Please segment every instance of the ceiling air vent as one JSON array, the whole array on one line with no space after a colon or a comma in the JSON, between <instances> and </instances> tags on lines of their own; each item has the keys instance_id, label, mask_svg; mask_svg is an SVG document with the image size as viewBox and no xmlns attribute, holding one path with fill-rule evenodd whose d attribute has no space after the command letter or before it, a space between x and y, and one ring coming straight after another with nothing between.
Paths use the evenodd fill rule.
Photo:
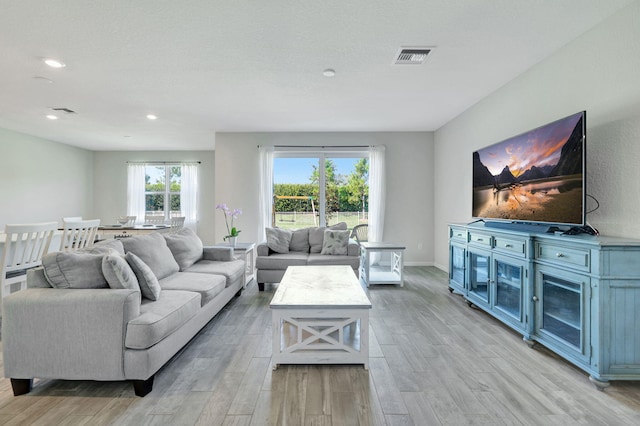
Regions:
<instances>
[{"instance_id":1,"label":"ceiling air vent","mask_svg":"<svg viewBox=\"0 0 640 426\"><path fill-rule=\"evenodd\" d=\"M51 108L52 110L62 112L69 114L75 114L76 112L68 108L60 107L58 108Z\"/></svg>"},{"instance_id":2,"label":"ceiling air vent","mask_svg":"<svg viewBox=\"0 0 640 426\"><path fill-rule=\"evenodd\" d=\"M423 63L427 58L433 48L401 48L395 58L393 64L400 64L398 65L411 64L418 65Z\"/></svg>"}]
</instances>

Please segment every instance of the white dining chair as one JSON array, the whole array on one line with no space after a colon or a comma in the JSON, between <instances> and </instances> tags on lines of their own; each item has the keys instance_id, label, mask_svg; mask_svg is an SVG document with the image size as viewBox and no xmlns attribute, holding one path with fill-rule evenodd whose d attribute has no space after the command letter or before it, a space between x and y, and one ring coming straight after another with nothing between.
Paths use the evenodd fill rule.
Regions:
<instances>
[{"instance_id":1,"label":"white dining chair","mask_svg":"<svg viewBox=\"0 0 640 426\"><path fill-rule=\"evenodd\" d=\"M19 284L19 288L15 291L24 290L26 286L26 271L30 269L41 265L42 256L47 253L54 233L58 226L57 222L48 222L44 223L22 224L5 224L5 238L0 267L0 300L10 294L15 284Z\"/></svg>"},{"instance_id":2,"label":"white dining chair","mask_svg":"<svg viewBox=\"0 0 640 426\"><path fill-rule=\"evenodd\" d=\"M62 238L60 246L60 251L76 251L76 250L92 246L95 241L100 219L94 219L92 220L68 221L64 221Z\"/></svg>"},{"instance_id":3,"label":"white dining chair","mask_svg":"<svg viewBox=\"0 0 640 426\"><path fill-rule=\"evenodd\" d=\"M162 215L146 215L145 218L145 224L154 225L164 225L165 223L165 217Z\"/></svg>"},{"instance_id":4,"label":"white dining chair","mask_svg":"<svg viewBox=\"0 0 640 426\"><path fill-rule=\"evenodd\" d=\"M183 216L180 217L172 217L170 223L170 233L176 233L184 227L185 217Z\"/></svg>"}]
</instances>

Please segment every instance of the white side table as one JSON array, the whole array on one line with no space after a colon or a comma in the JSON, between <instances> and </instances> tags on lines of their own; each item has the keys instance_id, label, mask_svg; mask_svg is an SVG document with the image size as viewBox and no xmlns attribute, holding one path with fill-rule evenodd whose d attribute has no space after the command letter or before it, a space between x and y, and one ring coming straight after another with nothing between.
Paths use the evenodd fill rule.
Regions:
<instances>
[{"instance_id":1,"label":"white side table","mask_svg":"<svg viewBox=\"0 0 640 426\"><path fill-rule=\"evenodd\" d=\"M406 247L395 243L373 242L362 242L360 245L361 254L360 263L360 281L368 287L372 284L399 284L402 288L403 284L403 257ZM380 257L374 264L374 253L378 253Z\"/></svg>"},{"instance_id":2,"label":"white side table","mask_svg":"<svg viewBox=\"0 0 640 426\"><path fill-rule=\"evenodd\" d=\"M234 250L234 256L238 257L246 262L246 274L245 287L255 276L256 266L255 268L256 261L255 263L256 255L255 250L256 246L255 243L237 243L233 246ZM229 244L225 243L213 245L216 247L233 247Z\"/></svg>"}]
</instances>

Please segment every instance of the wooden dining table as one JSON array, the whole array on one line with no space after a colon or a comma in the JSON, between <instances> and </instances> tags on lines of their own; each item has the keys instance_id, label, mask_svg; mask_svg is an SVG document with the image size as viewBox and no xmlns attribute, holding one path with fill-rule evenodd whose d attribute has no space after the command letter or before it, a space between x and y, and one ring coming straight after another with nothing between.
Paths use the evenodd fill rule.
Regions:
<instances>
[{"instance_id":1,"label":"wooden dining table","mask_svg":"<svg viewBox=\"0 0 640 426\"><path fill-rule=\"evenodd\" d=\"M114 224L115 225L102 225L98 227L98 233L103 239L110 238L121 238L138 235L142 235L157 232L167 232L171 229L170 225L144 225L126 226Z\"/></svg>"}]
</instances>

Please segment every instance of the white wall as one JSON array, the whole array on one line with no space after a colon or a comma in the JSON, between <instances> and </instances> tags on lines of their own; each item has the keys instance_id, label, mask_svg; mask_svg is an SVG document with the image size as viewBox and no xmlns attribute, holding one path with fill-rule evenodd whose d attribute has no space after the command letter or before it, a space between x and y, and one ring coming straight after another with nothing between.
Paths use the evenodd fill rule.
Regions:
<instances>
[{"instance_id":1,"label":"white wall","mask_svg":"<svg viewBox=\"0 0 640 426\"><path fill-rule=\"evenodd\" d=\"M177 162L190 162L201 161L199 169L199 220L197 231L204 244L211 244L215 243L214 234L214 178L215 156L214 151L103 151L94 153L94 190L95 194L94 205L94 212L103 224L114 223L116 218L121 215L125 215L127 211L127 161L136 162L156 161Z\"/></svg>"},{"instance_id":2,"label":"white wall","mask_svg":"<svg viewBox=\"0 0 640 426\"><path fill-rule=\"evenodd\" d=\"M581 36L445 125L435 133L435 264L446 271L448 261L447 222L468 222L471 218L471 175L472 151L581 110L587 110L587 192L599 200L601 209L587 216L588 221L604 234L640 238L640 229L637 218L640 207L640 181L637 177L640 152L640 87L638 78L640 67L640 1L634 3ZM588 201L589 208L595 205Z\"/></svg>"},{"instance_id":3,"label":"white wall","mask_svg":"<svg viewBox=\"0 0 640 426\"><path fill-rule=\"evenodd\" d=\"M88 217L92 215L93 163L93 152L0 128L0 233L6 224L58 221L61 225L62 217L71 216L79 216Z\"/></svg>"},{"instance_id":4,"label":"white wall","mask_svg":"<svg viewBox=\"0 0 640 426\"><path fill-rule=\"evenodd\" d=\"M411 265L433 265L433 134L425 132L402 132L398 133L216 133L215 195L217 204L225 203L231 208L242 208L244 213L234 222L242 232L238 241L261 241L263 231L258 229L259 179L259 167L258 145L350 146L386 145L387 197L385 219L384 240L406 244L406 262ZM223 216L219 211L216 215L216 238L219 242L226 233ZM422 249L417 248L422 243Z\"/></svg>"}]
</instances>

